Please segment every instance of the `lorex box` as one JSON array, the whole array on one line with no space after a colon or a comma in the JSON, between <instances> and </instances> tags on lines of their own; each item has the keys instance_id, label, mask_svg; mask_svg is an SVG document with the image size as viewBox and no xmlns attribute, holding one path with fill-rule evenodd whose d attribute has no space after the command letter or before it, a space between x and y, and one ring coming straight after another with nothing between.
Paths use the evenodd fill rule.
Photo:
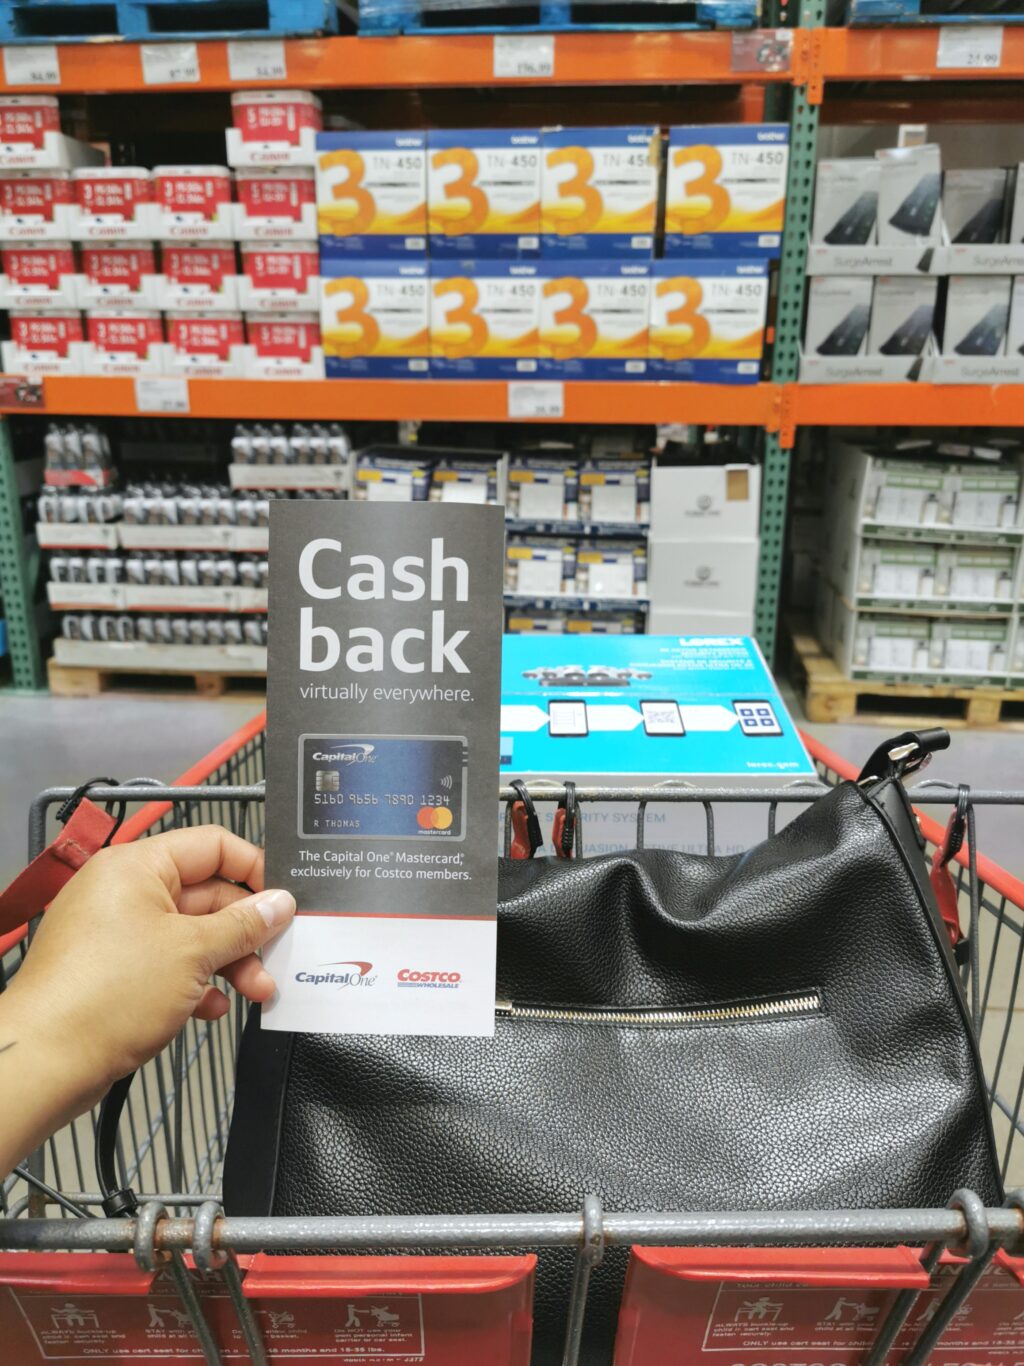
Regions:
<instances>
[{"instance_id":1,"label":"lorex box","mask_svg":"<svg viewBox=\"0 0 1024 1366\"><path fill-rule=\"evenodd\" d=\"M541 263L540 270L543 278L540 330L540 373L551 377L574 378L619 378L646 377L649 367L649 309L652 262L582 261L574 263Z\"/></svg>"},{"instance_id":2,"label":"lorex box","mask_svg":"<svg viewBox=\"0 0 1024 1366\"><path fill-rule=\"evenodd\" d=\"M355 255L385 257L395 254L425 256L427 232L427 194L426 187L427 135L420 131L323 133L317 134L316 187L318 228L323 261Z\"/></svg>"},{"instance_id":3,"label":"lorex box","mask_svg":"<svg viewBox=\"0 0 1024 1366\"><path fill-rule=\"evenodd\" d=\"M703 787L779 786L814 776L814 769L756 643L741 636L680 634L653 635L601 634L576 630L568 620L566 634L506 636L502 653L501 782L521 777L532 791L546 780L618 788L687 782ZM636 803L592 803L585 808L584 845L587 856L636 847L637 837ZM645 845L705 853L706 830L683 805L651 803L642 820ZM764 838L764 813L739 803L716 808L715 853L734 854ZM543 829L550 832L554 803L537 803Z\"/></svg>"},{"instance_id":4,"label":"lorex box","mask_svg":"<svg viewBox=\"0 0 1024 1366\"><path fill-rule=\"evenodd\" d=\"M656 229L660 155L660 132L653 126L583 128L551 128L544 130L544 157L541 204L542 249L544 254L604 257L652 257Z\"/></svg>"},{"instance_id":5,"label":"lorex box","mask_svg":"<svg viewBox=\"0 0 1024 1366\"><path fill-rule=\"evenodd\" d=\"M428 136L427 191L431 256L468 258L537 256L540 245L541 130L490 129L486 130L431 131Z\"/></svg>"},{"instance_id":6,"label":"lorex box","mask_svg":"<svg viewBox=\"0 0 1024 1366\"><path fill-rule=\"evenodd\" d=\"M506 378L537 374L539 365L539 330L542 281L538 263L485 260L430 264L431 373L443 377L477 377Z\"/></svg>"},{"instance_id":7,"label":"lorex box","mask_svg":"<svg viewBox=\"0 0 1024 1366\"><path fill-rule=\"evenodd\" d=\"M786 124L681 125L670 129L666 168L664 255L669 256L702 252L714 256L726 254L777 256L780 251L785 209L789 132Z\"/></svg>"},{"instance_id":8,"label":"lorex box","mask_svg":"<svg viewBox=\"0 0 1024 1366\"><path fill-rule=\"evenodd\" d=\"M704 258L687 263L666 260L653 263L650 328L651 374L657 377L691 379L710 382L753 383L758 380L763 349L769 282L767 261L744 261Z\"/></svg>"},{"instance_id":9,"label":"lorex box","mask_svg":"<svg viewBox=\"0 0 1024 1366\"><path fill-rule=\"evenodd\" d=\"M327 378L360 377L422 377L428 373L430 349L430 290L429 269L426 261L368 261L346 260L323 264L321 330Z\"/></svg>"}]
</instances>

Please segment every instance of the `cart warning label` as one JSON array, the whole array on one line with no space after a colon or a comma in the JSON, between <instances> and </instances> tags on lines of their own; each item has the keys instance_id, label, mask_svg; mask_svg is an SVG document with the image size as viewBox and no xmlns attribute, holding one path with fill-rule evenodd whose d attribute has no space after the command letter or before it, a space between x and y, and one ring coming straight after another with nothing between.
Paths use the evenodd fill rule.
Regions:
<instances>
[{"instance_id":1,"label":"cart warning label","mask_svg":"<svg viewBox=\"0 0 1024 1366\"><path fill-rule=\"evenodd\" d=\"M889 1310L895 1291L884 1289L807 1286L758 1281L721 1284L705 1326L701 1353L729 1353L722 1361L737 1366L768 1360L783 1362L788 1366L809 1366L827 1352L827 1366L851 1366L864 1358ZM1017 1277L996 1264L988 1269L966 1303L957 1310L941 1339L941 1366L1024 1366L1024 1292ZM896 1360L909 1350L937 1310L957 1267L943 1267L929 1289L920 1293L893 1349Z\"/></svg>"},{"instance_id":2,"label":"cart warning label","mask_svg":"<svg viewBox=\"0 0 1024 1366\"><path fill-rule=\"evenodd\" d=\"M176 1362L204 1357L184 1306L176 1296L58 1295L9 1290L12 1301L36 1343L39 1361L144 1359L156 1362ZM271 1360L302 1358L346 1362L407 1363L427 1360L421 1295L349 1296L327 1298L253 1300L253 1311ZM228 1296L202 1293L203 1312L225 1357L249 1358L244 1339ZM30 1366L30 1359L19 1359L19 1366ZM5 1316L0 1310L0 1329Z\"/></svg>"}]
</instances>

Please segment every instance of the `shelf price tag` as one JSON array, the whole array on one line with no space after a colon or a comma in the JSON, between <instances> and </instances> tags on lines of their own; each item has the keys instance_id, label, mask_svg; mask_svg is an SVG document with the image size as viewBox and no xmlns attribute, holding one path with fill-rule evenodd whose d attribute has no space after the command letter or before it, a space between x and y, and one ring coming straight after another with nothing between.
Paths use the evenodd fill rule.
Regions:
<instances>
[{"instance_id":1,"label":"shelf price tag","mask_svg":"<svg viewBox=\"0 0 1024 1366\"><path fill-rule=\"evenodd\" d=\"M200 79L200 62L197 43L193 42L175 43L144 43L140 45L143 79L145 85L165 85L198 83Z\"/></svg>"},{"instance_id":2,"label":"shelf price tag","mask_svg":"<svg viewBox=\"0 0 1024 1366\"><path fill-rule=\"evenodd\" d=\"M951 25L940 27L937 43L936 69L998 70L1001 63L1004 30L1002 26L962 26Z\"/></svg>"},{"instance_id":3,"label":"shelf price tag","mask_svg":"<svg viewBox=\"0 0 1024 1366\"><path fill-rule=\"evenodd\" d=\"M61 75L58 48L52 44L3 47L3 58L5 81L10 86L55 86L61 83Z\"/></svg>"},{"instance_id":4,"label":"shelf price tag","mask_svg":"<svg viewBox=\"0 0 1024 1366\"><path fill-rule=\"evenodd\" d=\"M283 39L266 40L229 40L227 44L230 80L239 82L253 80L266 81L287 80L287 62Z\"/></svg>"},{"instance_id":5,"label":"shelf price tag","mask_svg":"<svg viewBox=\"0 0 1024 1366\"><path fill-rule=\"evenodd\" d=\"M788 72L792 65L793 30L760 30L753 32L733 32L731 39L731 69L735 72Z\"/></svg>"},{"instance_id":6,"label":"shelf price tag","mask_svg":"<svg viewBox=\"0 0 1024 1366\"><path fill-rule=\"evenodd\" d=\"M561 419L564 415L564 384L557 382L509 382L508 387L508 418L513 419L532 418Z\"/></svg>"},{"instance_id":7,"label":"shelf price tag","mask_svg":"<svg viewBox=\"0 0 1024 1366\"><path fill-rule=\"evenodd\" d=\"M139 412L176 414L182 415L190 413L189 385L187 379L171 378L138 377L134 380L136 407Z\"/></svg>"},{"instance_id":8,"label":"shelf price tag","mask_svg":"<svg viewBox=\"0 0 1024 1366\"><path fill-rule=\"evenodd\" d=\"M493 42L493 74L496 79L544 79L553 77L555 69L555 36L551 34L535 34L521 35L495 34Z\"/></svg>"}]
</instances>

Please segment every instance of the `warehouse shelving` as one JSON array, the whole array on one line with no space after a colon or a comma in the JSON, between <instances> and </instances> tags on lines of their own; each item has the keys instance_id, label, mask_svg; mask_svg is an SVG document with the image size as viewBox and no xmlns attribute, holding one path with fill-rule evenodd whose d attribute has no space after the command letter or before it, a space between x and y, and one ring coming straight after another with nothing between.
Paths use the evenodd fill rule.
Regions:
<instances>
[{"instance_id":1,"label":"warehouse shelving","mask_svg":"<svg viewBox=\"0 0 1024 1366\"><path fill-rule=\"evenodd\" d=\"M787 508L790 450L801 425L1024 425L1024 387L897 385L801 386L796 382L818 123L825 94L835 92L834 108L880 117L855 89L855 82L890 83L903 93L884 108L916 104L932 118L929 88L943 95L942 113L950 116L958 91L975 118L987 113L978 88L992 91L994 118L1013 115L1004 83L1024 79L1024 28L1003 28L999 65L992 70L939 66L940 28L826 29L823 0L803 0L797 28L740 33L708 32L563 33L552 36L550 74L495 74L502 39L487 34L382 38L335 37L275 40L266 52L284 73L276 82L251 66L240 77L236 52L223 40L198 41L187 80L146 81L141 43L60 45L56 73L44 58L26 84L8 83L0 65L0 91L93 94L216 92L273 85L342 90L513 87L731 86L736 89L736 118L758 118L787 87L790 93L791 157L771 380L754 386L725 386L647 382L560 384L561 414L543 421L614 423L676 422L757 426L766 432L756 633L770 658L774 648ZM187 385L189 416L260 419L437 419L510 421L509 385L490 381L299 381L194 380ZM37 687L42 678L27 576L15 567L10 439L0 437L0 550L16 682ZM152 413L160 409L139 408L132 379L56 376L43 382L43 412L94 417Z\"/></svg>"}]
</instances>

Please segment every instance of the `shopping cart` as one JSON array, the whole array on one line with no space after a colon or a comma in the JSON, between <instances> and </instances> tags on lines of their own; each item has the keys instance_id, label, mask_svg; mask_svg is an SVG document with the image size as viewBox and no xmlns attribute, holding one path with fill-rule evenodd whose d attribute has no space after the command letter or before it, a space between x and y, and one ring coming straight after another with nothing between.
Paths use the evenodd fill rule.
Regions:
<instances>
[{"instance_id":1,"label":"shopping cart","mask_svg":"<svg viewBox=\"0 0 1024 1366\"><path fill-rule=\"evenodd\" d=\"M244 1292L236 1257L258 1252L420 1250L495 1252L526 1247L576 1247L576 1272L566 1313L565 1366L578 1362L590 1272L608 1245L725 1248L910 1246L923 1249L922 1264L930 1276L948 1251L964 1259L943 1279L944 1290L933 1314L914 1318L913 1346L900 1359L908 1366L922 1366L997 1254L1024 1249L1024 1192L1015 1191L1002 1209L986 1209L970 1191L957 1192L946 1209L681 1213L609 1212L590 1196L578 1211L553 1214L298 1219L222 1217L218 1197L233 1091L234 1064L243 1025L243 1002L237 999L231 1013L213 1023L191 1021L171 1047L139 1071L122 1116L116 1156L120 1185L140 1193L141 1211L135 1219L96 1218L102 1199L90 1174L96 1115L82 1117L49 1140L0 1187L0 1250L132 1252L144 1271L169 1257L173 1281L197 1341L192 1357L223 1361L183 1259L190 1252L198 1269L220 1268L249 1358L258 1365L268 1360L257 1318ZM1003 1176L1008 1189L1024 1182L1024 1027L1013 1029L1024 1017L1024 885L978 852L978 831L989 807L1024 807L1024 791L961 791L951 784L924 780L911 789L930 855L941 842L950 808L966 804L968 840L953 864L960 914L971 944L963 972L981 1043ZM217 822L258 843L263 839L264 717L257 718L170 787L148 779L91 790L93 801L127 802L131 810L115 838L120 842L187 825ZM668 802L695 807L707 853L715 852L716 810L733 804L757 811L768 835L855 770L806 736L819 778L773 789L672 787L620 789L578 787L577 851L586 853L588 803L617 803L635 807L637 846L647 837L649 813ZM902 1352L917 1291L901 1290L861 1358L866 1366L881 1366L899 1334ZM45 845L51 813L73 790L53 787L32 801L29 823L31 856ZM0 989L17 969L32 933L28 929L0 940ZM505 788L506 842L511 838L513 789ZM533 791L537 804L557 803L562 791Z\"/></svg>"}]
</instances>

